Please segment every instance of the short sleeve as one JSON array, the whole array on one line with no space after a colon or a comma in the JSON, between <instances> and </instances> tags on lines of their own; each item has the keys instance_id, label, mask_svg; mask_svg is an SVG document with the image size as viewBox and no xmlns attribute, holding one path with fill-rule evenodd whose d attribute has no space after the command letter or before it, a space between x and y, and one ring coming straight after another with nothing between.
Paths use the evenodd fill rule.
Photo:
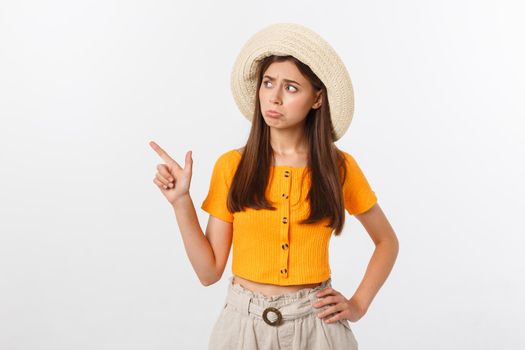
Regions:
<instances>
[{"instance_id":1,"label":"short sleeve","mask_svg":"<svg viewBox=\"0 0 525 350\"><path fill-rule=\"evenodd\" d=\"M345 208L351 216L352 215L361 214L369 209L377 202L377 198L362 170L359 166L354 157L347 153L343 152L346 160L347 170L346 180L343 186Z\"/></svg>"},{"instance_id":2,"label":"short sleeve","mask_svg":"<svg viewBox=\"0 0 525 350\"><path fill-rule=\"evenodd\" d=\"M230 166L231 162L228 161L227 154L222 154L216 161L214 165L209 185L209 190L207 195L201 205L201 209L222 220L232 223L233 221L233 214L229 212L226 204L229 188L231 182L229 179L231 172Z\"/></svg>"}]
</instances>

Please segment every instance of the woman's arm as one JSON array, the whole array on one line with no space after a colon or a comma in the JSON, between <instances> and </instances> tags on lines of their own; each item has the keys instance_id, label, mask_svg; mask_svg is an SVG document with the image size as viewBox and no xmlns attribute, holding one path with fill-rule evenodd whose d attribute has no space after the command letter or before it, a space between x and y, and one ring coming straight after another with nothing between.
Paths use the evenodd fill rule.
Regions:
<instances>
[{"instance_id":1,"label":"woman's arm","mask_svg":"<svg viewBox=\"0 0 525 350\"><path fill-rule=\"evenodd\" d=\"M399 242L393 229L379 205L376 203L372 208L361 214L354 215L363 225L373 241L376 247L368 265L364 276L356 291L352 297L361 308L363 315L367 311L372 301L387 278L392 269L398 254L399 248Z\"/></svg>"},{"instance_id":2,"label":"woman's arm","mask_svg":"<svg viewBox=\"0 0 525 350\"><path fill-rule=\"evenodd\" d=\"M163 149L156 143L150 140L149 145L166 163L157 165L157 173L153 181L173 207L186 251L194 270L202 284L207 286L216 282L221 277L228 258L231 243L232 223L210 216L206 230L206 236L202 232L189 191L192 174L193 160L191 151L186 152L184 169Z\"/></svg>"},{"instance_id":3,"label":"woman's arm","mask_svg":"<svg viewBox=\"0 0 525 350\"><path fill-rule=\"evenodd\" d=\"M199 222L192 199L188 193L175 201L173 205L177 222L180 230L187 255L201 283L206 286L213 284L222 276L229 254L231 243L231 238L232 224L210 216L206 230L206 235L204 235Z\"/></svg>"}]
</instances>

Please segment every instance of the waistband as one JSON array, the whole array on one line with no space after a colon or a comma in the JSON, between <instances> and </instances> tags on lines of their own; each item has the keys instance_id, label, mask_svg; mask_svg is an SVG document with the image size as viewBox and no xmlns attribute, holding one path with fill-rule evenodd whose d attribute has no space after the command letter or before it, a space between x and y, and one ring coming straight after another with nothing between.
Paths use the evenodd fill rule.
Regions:
<instances>
[{"instance_id":1,"label":"waistband","mask_svg":"<svg viewBox=\"0 0 525 350\"><path fill-rule=\"evenodd\" d=\"M306 316L314 312L319 312L324 308L315 308L312 304L319 300L316 295L320 290L331 286L331 276L319 285L313 288L304 288L295 292L285 293L277 295L267 296L261 293L252 291L243 287L239 284L233 284L233 280L234 276L230 276L228 290L226 300L226 304L233 306L234 309L244 315L252 315L262 319L268 324L274 326L279 325L282 321L292 320Z\"/></svg>"}]
</instances>

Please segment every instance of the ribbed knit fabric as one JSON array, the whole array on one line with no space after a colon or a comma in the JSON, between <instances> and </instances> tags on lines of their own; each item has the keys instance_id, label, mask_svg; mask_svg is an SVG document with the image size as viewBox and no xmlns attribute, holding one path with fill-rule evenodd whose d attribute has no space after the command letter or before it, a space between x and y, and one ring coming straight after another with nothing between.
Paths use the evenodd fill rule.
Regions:
<instances>
[{"instance_id":1,"label":"ribbed knit fabric","mask_svg":"<svg viewBox=\"0 0 525 350\"><path fill-rule=\"evenodd\" d=\"M266 190L266 197L278 210L257 210L247 207L243 212L229 213L226 204L227 194L241 157L240 151L233 149L222 154L215 163L211 177L209 191L201 206L203 210L216 217L233 224L232 256L232 273L243 278L262 283L281 285L291 285L317 283L326 280L331 274L329 259L329 241L334 230L326 226L330 221L326 218L315 224L306 225L297 223L308 217L310 204L306 198L310 185L310 176L304 167L280 166L271 166L269 184ZM377 198L362 171L355 160L350 154L343 152L347 165L347 180L343 185L345 208L350 215L362 213L369 209L377 202Z\"/></svg>"}]
</instances>

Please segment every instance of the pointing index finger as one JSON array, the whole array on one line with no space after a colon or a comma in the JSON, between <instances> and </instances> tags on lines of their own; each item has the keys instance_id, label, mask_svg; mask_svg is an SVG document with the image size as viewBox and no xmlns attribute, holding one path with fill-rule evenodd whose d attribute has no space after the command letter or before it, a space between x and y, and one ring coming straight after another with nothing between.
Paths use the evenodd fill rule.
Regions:
<instances>
[{"instance_id":1,"label":"pointing index finger","mask_svg":"<svg viewBox=\"0 0 525 350\"><path fill-rule=\"evenodd\" d=\"M163 160L167 163L176 163L175 160L170 157L167 152L163 150L160 146L153 141L150 141L150 145Z\"/></svg>"}]
</instances>

